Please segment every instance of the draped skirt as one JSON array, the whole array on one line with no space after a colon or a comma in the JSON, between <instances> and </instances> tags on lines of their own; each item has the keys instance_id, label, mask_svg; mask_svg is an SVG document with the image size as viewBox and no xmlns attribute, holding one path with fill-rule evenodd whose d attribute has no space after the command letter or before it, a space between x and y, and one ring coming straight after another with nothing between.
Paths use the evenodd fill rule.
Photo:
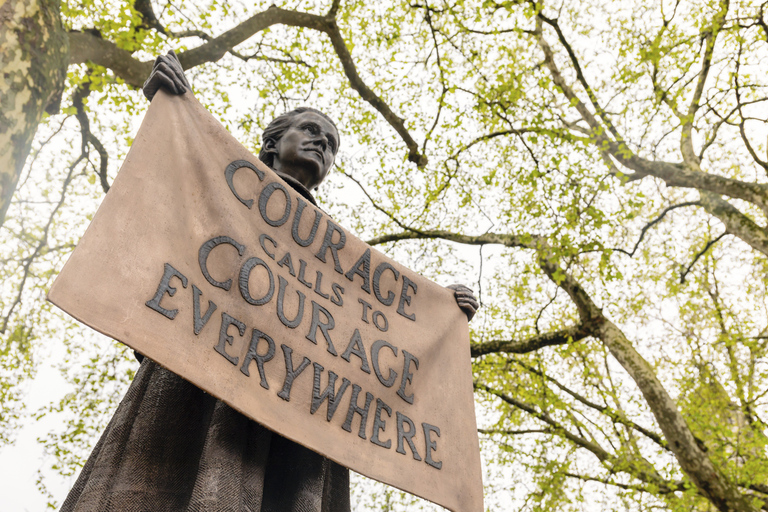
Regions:
<instances>
[{"instance_id":1,"label":"draped skirt","mask_svg":"<svg viewBox=\"0 0 768 512\"><path fill-rule=\"evenodd\" d=\"M199 512L350 512L349 470L304 447L284 438L242 415L224 403L148 359L144 360L127 393L87 461L60 512Z\"/></svg>"}]
</instances>

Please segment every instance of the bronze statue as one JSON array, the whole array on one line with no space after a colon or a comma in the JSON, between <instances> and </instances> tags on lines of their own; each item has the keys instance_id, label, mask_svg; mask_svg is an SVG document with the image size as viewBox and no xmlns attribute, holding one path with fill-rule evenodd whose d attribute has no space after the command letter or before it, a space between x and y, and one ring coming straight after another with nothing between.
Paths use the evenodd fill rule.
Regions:
<instances>
[{"instance_id":1,"label":"bronze statue","mask_svg":"<svg viewBox=\"0 0 768 512\"><path fill-rule=\"evenodd\" d=\"M68 512L122 511L153 511L349 512L349 470L273 432L237 412L224 403L148 359L144 359L126 395L90 456L61 510ZM263 133L263 144L259 158L309 201L315 203L310 191L322 182L333 165L339 146L339 134L332 120L317 110L302 107L275 118ZM144 86L144 93L150 100L161 87L172 94L182 94L190 89L178 59L172 52L158 58L151 74ZM470 320L480 305L466 286L452 285L457 302Z\"/></svg>"}]
</instances>

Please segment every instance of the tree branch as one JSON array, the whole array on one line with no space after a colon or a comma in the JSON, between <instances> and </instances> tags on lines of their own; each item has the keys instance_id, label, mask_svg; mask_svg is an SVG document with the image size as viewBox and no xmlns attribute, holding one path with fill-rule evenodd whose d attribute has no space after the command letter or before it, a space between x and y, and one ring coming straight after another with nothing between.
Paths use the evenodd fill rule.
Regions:
<instances>
[{"instance_id":1,"label":"tree branch","mask_svg":"<svg viewBox=\"0 0 768 512\"><path fill-rule=\"evenodd\" d=\"M629 490L634 490L644 492L664 494L686 490L686 485L682 482L668 482L666 486L653 491L646 487L616 482L608 478L600 478L566 472L565 476L585 481L592 481Z\"/></svg>"},{"instance_id":2,"label":"tree branch","mask_svg":"<svg viewBox=\"0 0 768 512\"><path fill-rule=\"evenodd\" d=\"M427 164L427 157L420 153L418 145L411 136L402 118L396 115L387 104L366 85L360 76L335 20L336 9L332 8L327 16L323 16L278 8L273 5L266 10L256 14L233 28L195 48L177 54L182 66L186 70L208 62L216 62L228 52L257 33L273 25L281 24L287 26L307 28L324 33L329 37L352 88L360 94L361 98L375 108L404 141L409 152L408 159L421 168ZM79 32L70 32L71 51L70 56L70 64L80 64L88 61L107 67L127 83L140 88L152 69L152 62L140 62L132 57L130 52L120 49L113 43L87 33Z\"/></svg>"},{"instance_id":3,"label":"tree branch","mask_svg":"<svg viewBox=\"0 0 768 512\"><path fill-rule=\"evenodd\" d=\"M552 383L557 387L584 405L601 413L607 416L615 423L619 423L636 431L644 435L665 450L669 450L667 443L663 440L661 436L638 424L628 419L623 415L607 406L602 405L592 402L585 397L571 390L553 378L543 372L520 361L515 360L516 363L524 368L528 371Z\"/></svg>"},{"instance_id":4,"label":"tree branch","mask_svg":"<svg viewBox=\"0 0 768 512\"><path fill-rule=\"evenodd\" d=\"M571 432L545 412L539 410L534 406L526 403L502 392L498 391L483 383L475 381L475 388L485 391L499 398L506 403L526 412L551 428L553 434L567 439L576 445L589 451L601 462L607 465L611 470L624 472L642 481L655 484L660 488L669 489L668 483L644 460L630 460L614 456L597 444Z\"/></svg>"},{"instance_id":5,"label":"tree branch","mask_svg":"<svg viewBox=\"0 0 768 512\"><path fill-rule=\"evenodd\" d=\"M475 389L480 389L499 398L506 403L526 412L537 419L548 425L552 429L552 433L565 438L577 445L589 451L603 463L613 458L611 454L595 443L573 433L562 426L547 413L539 410L534 406L526 403L502 392L494 389L487 385L475 380Z\"/></svg>"},{"instance_id":6,"label":"tree branch","mask_svg":"<svg viewBox=\"0 0 768 512\"><path fill-rule=\"evenodd\" d=\"M105 40L90 33L74 31L69 33L70 49L70 64L83 64L89 61L109 69L118 77L133 87L140 88L150 73L153 65L152 61L142 62L135 59L129 51L119 48L113 42Z\"/></svg>"},{"instance_id":7,"label":"tree branch","mask_svg":"<svg viewBox=\"0 0 768 512\"><path fill-rule=\"evenodd\" d=\"M369 245L377 245L385 243L406 240L429 239L440 239L468 245L488 245L495 244L510 247L527 248L532 249L536 246L535 241L539 238L539 235L520 235L488 233L476 236L450 232L445 230L422 230L420 231L410 230L402 232L384 235L371 239L366 242Z\"/></svg>"},{"instance_id":8,"label":"tree branch","mask_svg":"<svg viewBox=\"0 0 768 512\"><path fill-rule=\"evenodd\" d=\"M729 0L721 0L720 5L720 9L713 18L711 24L704 35L705 45L705 51L702 60L702 67L693 96L689 105L687 115L682 119L681 140L681 152L684 162L694 169L699 169L699 160L693 148L692 130L696 114L700 106L700 102L704 88L711 66L714 48L719 32L723 25L729 6Z\"/></svg>"},{"instance_id":9,"label":"tree branch","mask_svg":"<svg viewBox=\"0 0 768 512\"><path fill-rule=\"evenodd\" d=\"M558 39L565 49L573 66L576 73L577 79L585 91L595 111L616 140L621 142L622 138L602 107L599 103L593 89L588 83L584 75L579 61L561 29L557 20L548 18L539 11L538 17L544 22L553 27L557 35Z\"/></svg>"},{"instance_id":10,"label":"tree branch","mask_svg":"<svg viewBox=\"0 0 768 512\"><path fill-rule=\"evenodd\" d=\"M695 255L691 263L681 272L680 282L682 285L685 281L687 275L701 256L702 256L714 245L724 237L727 233L727 231L720 235L716 238L707 242L703 249Z\"/></svg>"},{"instance_id":11,"label":"tree branch","mask_svg":"<svg viewBox=\"0 0 768 512\"><path fill-rule=\"evenodd\" d=\"M358 74L350 53L344 41L335 19L328 19L328 29L323 31L329 36L343 67L351 86L363 99L374 107L397 132L405 143L408 149L408 160L414 163L421 169L428 164L427 156L419 152L419 147L406 128L403 119L395 114L386 103L369 88L365 84Z\"/></svg>"},{"instance_id":12,"label":"tree branch","mask_svg":"<svg viewBox=\"0 0 768 512\"><path fill-rule=\"evenodd\" d=\"M754 509L739 492L737 488L714 465L703 449L703 444L694 436L675 403L656 376L652 367L636 350L620 329L603 315L602 309L597 306L586 291L575 278L560 268L557 258L543 237L488 234L475 237L437 230L417 232L407 232L386 236L387 240L436 238L474 245L497 243L511 247L522 247L536 250L540 267L551 280L568 294L578 309L582 324L588 327L605 345L638 386L662 431L665 439L683 471L689 476L701 494L706 497L722 512L736 510L750 511ZM531 414L538 417L542 414L534 410ZM379 237L378 242L386 237Z\"/></svg>"},{"instance_id":13,"label":"tree branch","mask_svg":"<svg viewBox=\"0 0 768 512\"><path fill-rule=\"evenodd\" d=\"M678 208L690 206L701 206L700 202L696 201L686 202L670 206L664 209L661 214L642 228L640 236L637 241L631 252L628 252L622 249L613 249L626 254L631 257L635 254L645 235L649 229L658 223L671 211Z\"/></svg>"},{"instance_id":14,"label":"tree branch","mask_svg":"<svg viewBox=\"0 0 768 512\"><path fill-rule=\"evenodd\" d=\"M668 186L697 189L725 195L753 203L768 215L768 185L745 182L703 172L699 169L697 157L685 159L686 164L695 163L691 170L680 164L660 161L652 161L639 157L624 143L613 140L607 136L601 124L589 110L566 82L555 62L553 51L543 36L539 19L536 32L537 40L545 56L544 62L553 80L590 128L590 136L596 146L607 152L623 166L636 172L640 176L652 176L662 179Z\"/></svg>"},{"instance_id":15,"label":"tree branch","mask_svg":"<svg viewBox=\"0 0 768 512\"><path fill-rule=\"evenodd\" d=\"M538 335L521 341L509 340L497 340L480 343L471 343L471 357L478 357L486 354L502 352L519 354L532 352L548 346L552 346L561 345L578 341L590 335L589 331L580 324L556 331Z\"/></svg>"},{"instance_id":16,"label":"tree branch","mask_svg":"<svg viewBox=\"0 0 768 512\"><path fill-rule=\"evenodd\" d=\"M634 380L646 400L682 470L688 475L701 493L705 496L721 511L755 510L727 478L712 462L702 448L701 443L693 434L676 405L656 376L652 367L636 350L620 329L603 315L602 311L592 300L586 291L572 276L561 269L557 259L544 242L540 242L538 253L540 266L553 282L565 291L576 305L583 323L595 326L594 333L605 345L614 357Z\"/></svg>"},{"instance_id":17,"label":"tree branch","mask_svg":"<svg viewBox=\"0 0 768 512\"><path fill-rule=\"evenodd\" d=\"M725 225L727 233L732 233L758 251L768 256L768 233L748 217L732 205L717 195L710 192L700 191L700 201L705 210L712 215L716 217Z\"/></svg>"},{"instance_id":18,"label":"tree branch","mask_svg":"<svg viewBox=\"0 0 768 512\"><path fill-rule=\"evenodd\" d=\"M4 316L0 328L0 334L4 334L14 310L21 303L23 291L29 277L31 266L34 261L48 244L48 234L58 211L63 204L66 198L68 188L73 178L74 170L79 163L85 159L87 155L84 152L69 166L67 175L64 180L59 199L50 214L47 222L43 230L39 241L31 255L25 257L24 262L21 279L15 299Z\"/></svg>"},{"instance_id":19,"label":"tree branch","mask_svg":"<svg viewBox=\"0 0 768 512\"><path fill-rule=\"evenodd\" d=\"M81 143L81 149L87 156L88 150L88 144L92 144L100 156L99 178L103 190L106 194L110 187L107 177L108 163L108 154L102 143L90 130L90 123L85 110L84 102L91 92L90 86L90 82L86 81L79 86L73 95L73 105L76 110L76 117L80 123L82 140Z\"/></svg>"}]
</instances>

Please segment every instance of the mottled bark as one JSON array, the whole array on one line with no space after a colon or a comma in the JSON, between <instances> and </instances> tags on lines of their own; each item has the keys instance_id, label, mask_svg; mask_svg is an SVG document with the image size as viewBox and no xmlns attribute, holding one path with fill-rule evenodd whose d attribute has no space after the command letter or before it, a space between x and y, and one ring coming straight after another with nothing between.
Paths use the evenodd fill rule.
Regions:
<instances>
[{"instance_id":1,"label":"mottled bark","mask_svg":"<svg viewBox=\"0 0 768 512\"><path fill-rule=\"evenodd\" d=\"M755 510L732 482L712 463L700 442L696 439L674 401L658 379L652 367L637 351L621 330L603 314L602 310L592 300L587 292L573 277L562 270L546 244L541 244L539 250L539 264L552 281L567 293L578 309L581 320L605 345L638 386L661 429L670 449L674 454L681 468L695 485L700 493L707 498L722 512Z\"/></svg>"},{"instance_id":2,"label":"mottled bark","mask_svg":"<svg viewBox=\"0 0 768 512\"><path fill-rule=\"evenodd\" d=\"M68 61L68 38L61 25L59 0L7 0L0 7L0 67L2 71L0 78L0 226L4 219L38 126L45 112L54 113L58 111L64 86Z\"/></svg>"},{"instance_id":3,"label":"mottled bark","mask_svg":"<svg viewBox=\"0 0 768 512\"><path fill-rule=\"evenodd\" d=\"M726 231L738 237L756 250L764 254L768 255L768 231L758 225L734 206L728 202L724 200L718 195L710 192L700 191L700 202L706 211L720 220L726 226Z\"/></svg>"},{"instance_id":4,"label":"mottled bark","mask_svg":"<svg viewBox=\"0 0 768 512\"><path fill-rule=\"evenodd\" d=\"M658 178L670 187L688 188L698 190L702 199L700 203L708 213L716 217L725 224L728 233L735 235L763 254L768 255L768 227L760 227L725 199L742 199L756 206L768 218L768 184L743 181L705 172L700 165L700 158L694 151L692 133L694 119L700 106L701 98L710 69L716 40L729 8L729 1L720 1L720 8L707 28L703 30L702 37L705 43L701 70L686 114L677 114L681 123L680 146L681 162L670 162L643 158L630 149L605 114L594 93L581 72L579 62L555 21L539 14L535 34L544 55L544 63L554 82L589 128L571 122L567 127L588 136L610 164L615 161L626 169L632 180L648 177ZM555 28L559 41L565 48L580 84L584 88L597 115L593 114L568 83L556 63L554 51L544 37L542 28L545 23Z\"/></svg>"},{"instance_id":5,"label":"mottled bark","mask_svg":"<svg viewBox=\"0 0 768 512\"><path fill-rule=\"evenodd\" d=\"M440 230L410 230L371 239L368 244L374 244L413 239L441 239L470 245L500 244L505 246L532 249L537 252L539 265L552 281L568 294L579 312L580 325L520 342L492 342L489 350L483 350L485 344L473 346L473 356L495 351L525 352L528 344L552 345L561 344L580 337L593 336L602 342L635 382L645 399L662 431L669 450L674 454L681 468L696 487L700 494L708 499L721 511L751 511L755 510L741 493L735 483L730 481L711 461L700 441L693 434L675 402L658 379L654 370L615 324L608 319L577 280L561 268L558 259L541 235L519 235L487 233L479 236L472 236ZM712 196L705 198L702 193L702 200L713 200ZM637 474L639 479L649 475ZM543 419L538 412L536 418Z\"/></svg>"}]
</instances>

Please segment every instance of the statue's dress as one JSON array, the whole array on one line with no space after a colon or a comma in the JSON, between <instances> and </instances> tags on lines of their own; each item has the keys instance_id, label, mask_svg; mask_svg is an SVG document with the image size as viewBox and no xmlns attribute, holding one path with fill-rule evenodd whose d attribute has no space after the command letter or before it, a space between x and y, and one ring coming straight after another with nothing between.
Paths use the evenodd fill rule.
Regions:
<instances>
[{"instance_id":1,"label":"statue's dress","mask_svg":"<svg viewBox=\"0 0 768 512\"><path fill-rule=\"evenodd\" d=\"M224 512L350 512L349 470L304 447L284 438L242 415L224 403L150 360L144 359L122 402L99 440L62 507L61 512L176 512L187 511ZM281 175L290 185L314 204L314 198L302 185L289 177Z\"/></svg>"}]
</instances>

